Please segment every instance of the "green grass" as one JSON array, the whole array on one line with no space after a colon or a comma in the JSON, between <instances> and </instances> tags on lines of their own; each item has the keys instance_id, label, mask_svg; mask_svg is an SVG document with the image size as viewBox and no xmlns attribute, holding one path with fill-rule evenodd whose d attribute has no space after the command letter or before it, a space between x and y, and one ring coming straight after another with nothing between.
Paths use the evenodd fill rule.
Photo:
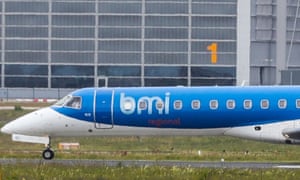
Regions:
<instances>
[{"instance_id":1,"label":"green grass","mask_svg":"<svg viewBox=\"0 0 300 180\"><path fill-rule=\"evenodd\" d=\"M7 122L23 115L32 111L28 110L21 110L23 109L19 110L0 110L0 123L1 127L4 123L8 123ZM0 108L1 109L1 106Z\"/></svg>"},{"instance_id":2,"label":"green grass","mask_svg":"<svg viewBox=\"0 0 300 180\"><path fill-rule=\"evenodd\" d=\"M43 102L9 102L3 101L5 102L0 102L0 107L7 106L21 106L36 107L44 107L49 106L53 103Z\"/></svg>"},{"instance_id":3,"label":"green grass","mask_svg":"<svg viewBox=\"0 0 300 180\"><path fill-rule=\"evenodd\" d=\"M87 180L91 179L104 180L116 180L120 179L125 180L150 180L154 179L159 180L177 179L194 180L207 180L217 180L221 179L225 180L240 179L246 180L259 179L269 180L276 179L288 180L292 179L296 179L300 177L300 170L267 169L261 169L257 170L251 169L225 169L203 168L193 168L187 167L183 168L175 167L160 167L156 166L134 167L109 167L103 166L99 167L85 166L73 166L51 165L39 164L41 165L28 165L20 164L18 165L8 165L0 166L0 179L20 179L24 180L39 179L49 180L56 179L68 179Z\"/></svg>"},{"instance_id":4,"label":"green grass","mask_svg":"<svg viewBox=\"0 0 300 180\"><path fill-rule=\"evenodd\" d=\"M227 137L139 137L80 137L78 138L55 138L52 143L53 147L56 151L56 158L61 159L138 159L161 160L180 160L203 161L218 161L223 158L227 161L281 161L292 162L300 160L300 152L298 146L283 145L258 142ZM35 144L26 144L11 141L11 137L7 135L0 135L0 158L40 158L42 149L44 149L43 145ZM57 144L60 142L80 142L80 150L57 150ZM197 154L200 149L201 155Z\"/></svg>"}]
</instances>

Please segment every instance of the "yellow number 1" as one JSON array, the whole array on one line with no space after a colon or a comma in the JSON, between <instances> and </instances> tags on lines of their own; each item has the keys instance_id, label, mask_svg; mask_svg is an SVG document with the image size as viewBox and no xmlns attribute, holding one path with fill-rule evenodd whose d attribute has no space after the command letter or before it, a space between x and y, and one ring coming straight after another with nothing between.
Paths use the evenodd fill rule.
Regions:
<instances>
[{"instance_id":1,"label":"yellow number 1","mask_svg":"<svg viewBox=\"0 0 300 180\"><path fill-rule=\"evenodd\" d=\"M212 64L216 64L218 59L217 54L217 46L218 48L217 43L214 43L210 44L208 47L207 45L207 50L210 51L211 51L211 62Z\"/></svg>"}]
</instances>

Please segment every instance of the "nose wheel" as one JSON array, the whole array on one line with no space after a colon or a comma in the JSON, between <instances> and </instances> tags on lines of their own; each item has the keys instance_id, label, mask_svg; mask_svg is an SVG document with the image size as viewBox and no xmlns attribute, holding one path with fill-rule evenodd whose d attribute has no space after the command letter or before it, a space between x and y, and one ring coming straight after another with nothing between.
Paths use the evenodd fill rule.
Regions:
<instances>
[{"instance_id":1,"label":"nose wheel","mask_svg":"<svg viewBox=\"0 0 300 180\"><path fill-rule=\"evenodd\" d=\"M54 158L54 151L49 148L48 148L44 150L42 154L43 158L46 160L50 160Z\"/></svg>"},{"instance_id":2,"label":"nose wheel","mask_svg":"<svg viewBox=\"0 0 300 180\"><path fill-rule=\"evenodd\" d=\"M50 144L48 144L46 149L43 151L42 156L45 160L50 160L54 158L54 152L51 148L51 139L49 136L49 142L48 143Z\"/></svg>"}]
</instances>

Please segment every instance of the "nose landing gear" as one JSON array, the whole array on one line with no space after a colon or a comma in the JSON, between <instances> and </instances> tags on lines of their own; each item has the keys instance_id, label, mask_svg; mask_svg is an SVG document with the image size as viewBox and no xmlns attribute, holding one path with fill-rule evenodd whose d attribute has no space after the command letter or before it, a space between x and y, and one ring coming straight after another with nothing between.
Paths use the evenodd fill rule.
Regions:
<instances>
[{"instance_id":1,"label":"nose landing gear","mask_svg":"<svg viewBox=\"0 0 300 180\"><path fill-rule=\"evenodd\" d=\"M47 147L43 152L42 155L45 160L50 160L54 158L54 151L49 148L51 147Z\"/></svg>"},{"instance_id":2,"label":"nose landing gear","mask_svg":"<svg viewBox=\"0 0 300 180\"><path fill-rule=\"evenodd\" d=\"M42 155L45 160L49 160L53 159L55 154L54 153L54 152L51 148L51 139L49 136L49 144L48 144L46 149L43 151Z\"/></svg>"},{"instance_id":3,"label":"nose landing gear","mask_svg":"<svg viewBox=\"0 0 300 180\"><path fill-rule=\"evenodd\" d=\"M50 160L54 158L54 152L51 148L51 137L49 136L32 136L16 134L13 134L12 136L12 140L15 141L20 142L35 143L42 144L46 144L46 149L43 151L42 156L45 160Z\"/></svg>"}]
</instances>

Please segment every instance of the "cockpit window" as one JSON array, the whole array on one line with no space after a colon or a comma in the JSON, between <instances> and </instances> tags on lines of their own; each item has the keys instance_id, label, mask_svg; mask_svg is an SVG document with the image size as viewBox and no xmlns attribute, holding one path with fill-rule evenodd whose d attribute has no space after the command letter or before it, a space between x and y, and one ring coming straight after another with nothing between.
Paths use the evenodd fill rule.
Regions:
<instances>
[{"instance_id":1,"label":"cockpit window","mask_svg":"<svg viewBox=\"0 0 300 180\"><path fill-rule=\"evenodd\" d=\"M81 97L72 97L65 105L65 107L75 108L76 109L80 109L81 107Z\"/></svg>"},{"instance_id":2,"label":"cockpit window","mask_svg":"<svg viewBox=\"0 0 300 180\"><path fill-rule=\"evenodd\" d=\"M81 97L68 95L69 96L66 96L60 100L54 105L57 106L63 106L71 108L80 109L81 107L82 102Z\"/></svg>"},{"instance_id":3,"label":"cockpit window","mask_svg":"<svg viewBox=\"0 0 300 180\"><path fill-rule=\"evenodd\" d=\"M55 103L55 106L62 106L72 98L73 97L69 95L67 96L66 96L58 101L58 102Z\"/></svg>"}]
</instances>

